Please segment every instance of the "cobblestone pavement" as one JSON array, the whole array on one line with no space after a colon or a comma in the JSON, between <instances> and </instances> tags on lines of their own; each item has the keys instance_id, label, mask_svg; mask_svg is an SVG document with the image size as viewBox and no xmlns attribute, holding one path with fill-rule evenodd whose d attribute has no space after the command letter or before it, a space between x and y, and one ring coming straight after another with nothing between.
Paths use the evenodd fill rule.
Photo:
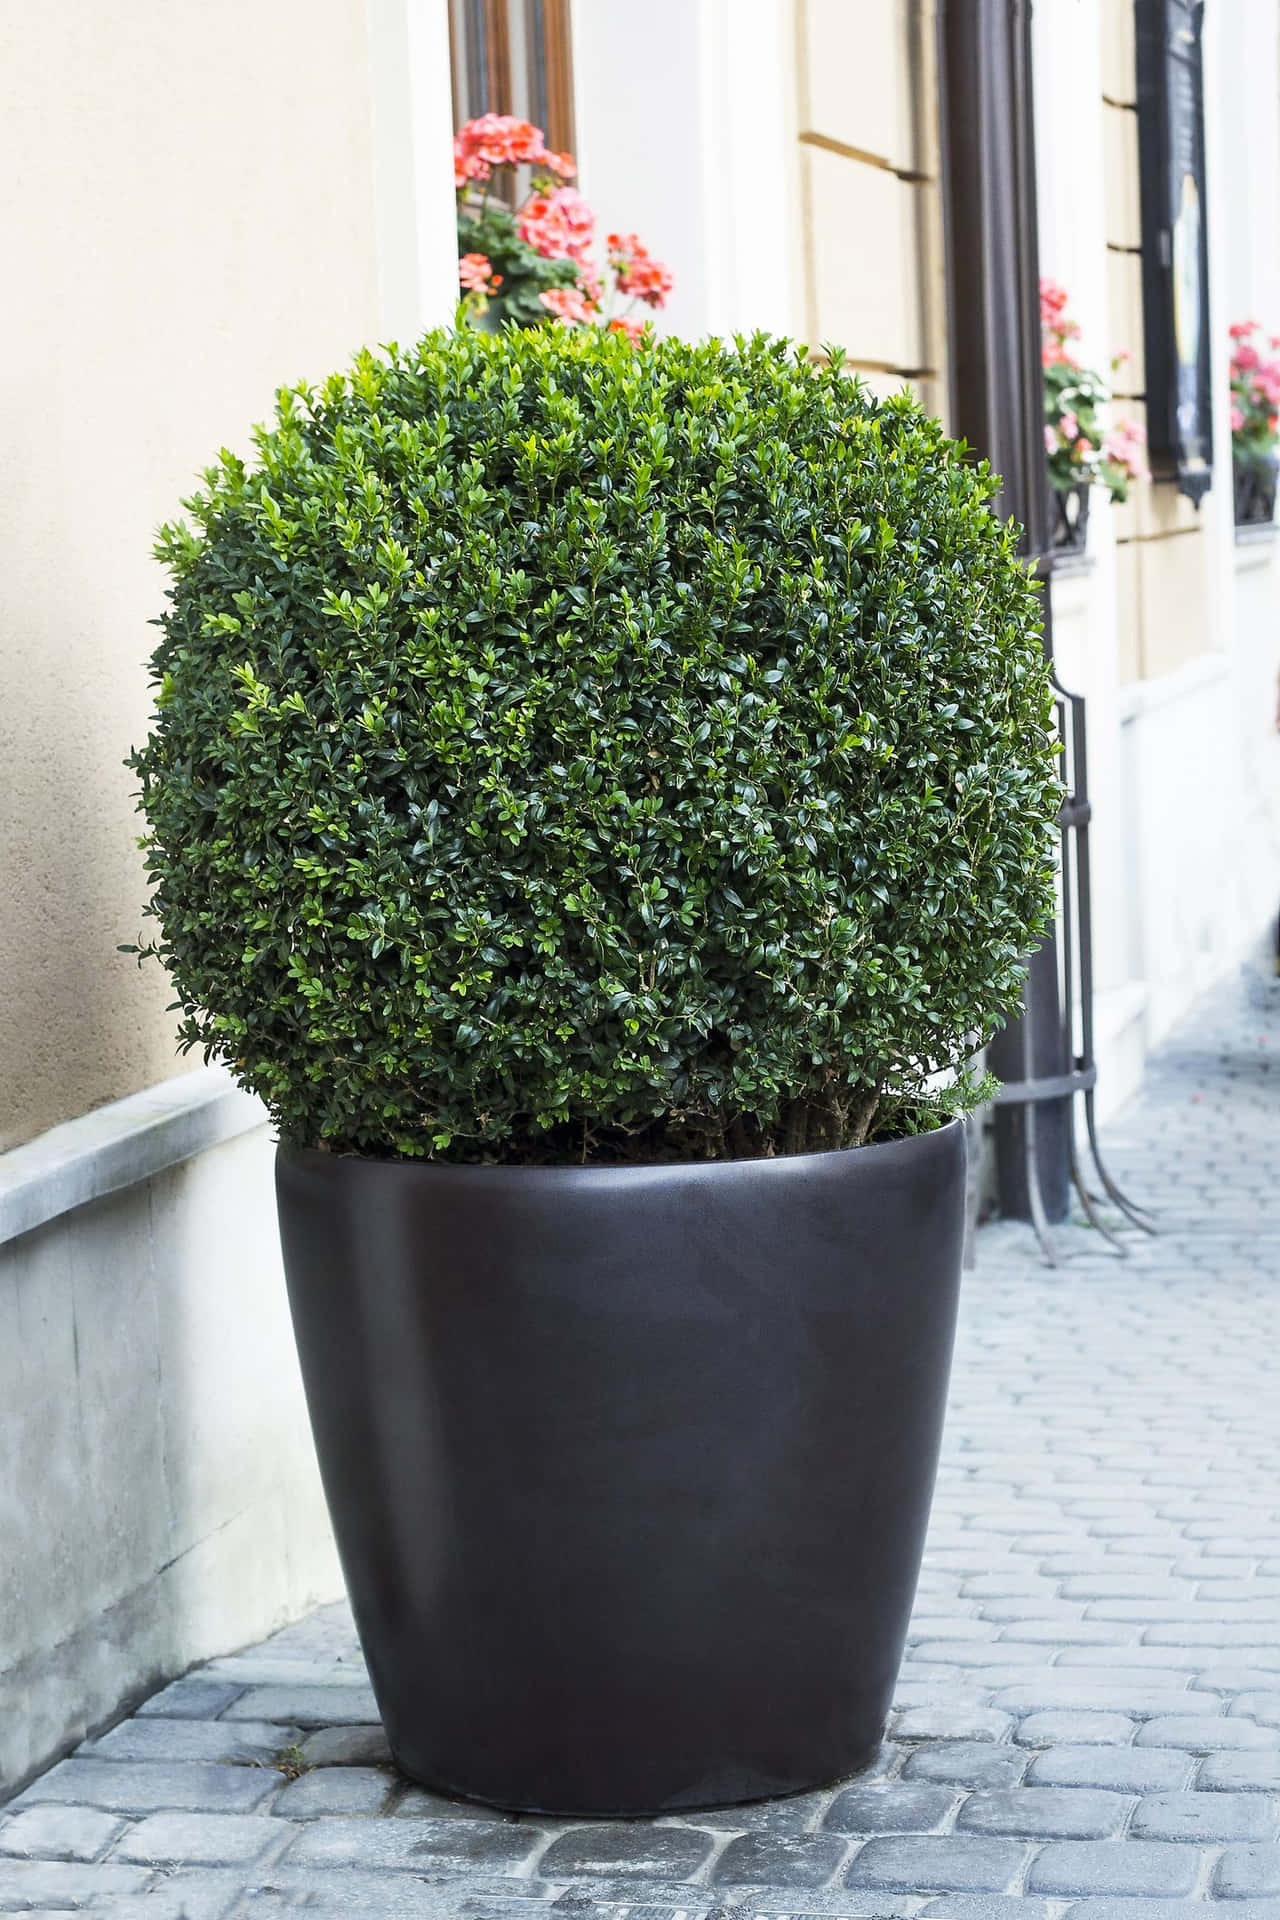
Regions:
<instances>
[{"instance_id":1,"label":"cobblestone pavement","mask_svg":"<svg viewBox=\"0 0 1280 1920\"><path fill-rule=\"evenodd\" d=\"M1280 1395L1275 1380L1280 1262L1280 1054L1280 985L1257 966L1205 1001L1154 1064L1143 1095L1108 1132L1107 1148L1124 1185L1161 1210L1164 1231L1120 1263L1075 1229L1071 1264L1047 1271L1019 1226L987 1228L966 1294L944 1466L897 1708L879 1764L854 1782L791 1800L721 1814L627 1823L517 1820L427 1795L391 1772L346 1611L331 1607L243 1655L210 1662L50 1771L0 1815L0 1908L214 1920L305 1911L447 1919L731 1920L940 1915L956 1920L1174 1920L1220 1901L1242 1920L1280 1920Z\"/></svg>"}]
</instances>

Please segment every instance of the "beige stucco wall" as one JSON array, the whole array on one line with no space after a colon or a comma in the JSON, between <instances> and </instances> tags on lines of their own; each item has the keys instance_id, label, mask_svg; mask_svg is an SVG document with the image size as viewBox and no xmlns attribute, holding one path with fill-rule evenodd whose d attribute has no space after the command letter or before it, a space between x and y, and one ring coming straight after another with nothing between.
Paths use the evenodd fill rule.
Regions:
<instances>
[{"instance_id":1,"label":"beige stucco wall","mask_svg":"<svg viewBox=\"0 0 1280 1920\"><path fill-rule=\"evenodd\" d=\"M0 1148L178 1070L165 980L115 950L138 934L143 887L125 753L147 724L145 671L163 586L149 554L152 533L220 443L242 446L280 381L326 372L379 332L365 0L46 0L46 5L0 9L0 229L5 235L4 351L0 356L5 455L0 465L0 678Z\"/></svg>"},{"instance_id":2,"label":"beige stucco wall","mask_svg":"<svg viewBox=\"0 0 1280 1920\"><path fill-rule=\"evenodd\" d=\"M932 0L864 0L855 8L843 0L797 0L798 135L800 152L807 337L817 344L837 343L877 392L887 392L909 382L933 412L945 410L945 313Z\"/></svg>"},{"instance_id":3,"label":"beige stucco wall","mask_svg":"<svg viewBox=\"0 0 1280 1920\"><path fill-rule=\"evenodd\" d=\"M1210 602L1214 557L1204 536L1205 516L1169 482L1134 486L1128 502L1115 509L1119 666L1122 683L1172 672L1215 644ZM1132 0L1101 0L1105 208L1111 352L1128 349L1131 357L1115 378L1116 414L1146 423L1144 392L1141 221L1134 28ZM1218 475L1215 484L1228 491L1230 477Z\"/></svg>"}]
</instances>

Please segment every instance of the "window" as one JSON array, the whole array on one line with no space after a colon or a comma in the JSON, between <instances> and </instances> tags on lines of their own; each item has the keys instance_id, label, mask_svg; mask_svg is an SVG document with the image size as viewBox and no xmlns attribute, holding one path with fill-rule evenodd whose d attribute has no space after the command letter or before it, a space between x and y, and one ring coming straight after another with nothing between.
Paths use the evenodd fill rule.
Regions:
<instances>
[{"instance_id":1,"label":"window","mask_svg":"<svg viewBox=\"0 0 1280 1920\"><path fill-rule=\"evenodd\" d=\"M455 126L487 112L513 114L542 128L549 146L557 152L575 151L569 0L449 0Z\"/></svg>"}]
</instances>

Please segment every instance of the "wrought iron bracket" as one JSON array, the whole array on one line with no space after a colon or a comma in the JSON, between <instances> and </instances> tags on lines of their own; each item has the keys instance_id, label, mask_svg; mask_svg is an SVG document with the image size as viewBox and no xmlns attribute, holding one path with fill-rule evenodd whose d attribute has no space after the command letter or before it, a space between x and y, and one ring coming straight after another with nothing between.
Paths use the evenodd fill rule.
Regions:
<instances>
[{"instance_id":1,"label":"wrought iron bracket","mask_svg":"<svg viewBox=\"0 0 1280 1920\"><path fill-rule=\"evenodd\" d=\"M1094 1039L1092 909L1089 834L1092 812L1088 789L1085 698L1066 689L1055 673L1052 677L1060 763L1065 793L1059 816L1060 848L1059 938L1063 1056L1074 1063L1067 1073L1037 1076L1032 1071L1035 1012L1028 997L1022 1022L1023 1077L1000 1087L993 1104L1022 1107L1025 1112L1024 1144L1031 1219L1047 1264L1060 1265L1060 1252L1047 1218L1036 1153L1035 1115L1040 1102L1067 1100L1070 1178L1086 1218L1121 1258L1130 1251L1117 1232L1102 1219L1099 1209L1108 1199L1132 1226L1151 1235L1158 1231L1152 1213L1128 1199L1111 1176L1101 1155L1095 1107L1097 1074ZM1077 1096L1082 1098L1088 1154L1101 1194L1091 1190L1077 1136Z\"/></svg>"}]
</instances>

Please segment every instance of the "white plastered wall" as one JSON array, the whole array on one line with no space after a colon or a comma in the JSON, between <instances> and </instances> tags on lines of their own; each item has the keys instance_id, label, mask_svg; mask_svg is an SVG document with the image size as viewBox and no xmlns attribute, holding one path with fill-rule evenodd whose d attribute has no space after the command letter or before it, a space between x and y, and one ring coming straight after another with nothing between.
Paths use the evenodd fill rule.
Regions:
<instances>
[{"instance_id":1,"label":"white plastered wall","mask_svg":"<svg viewBox=\"0 0 1280 1920\"><path fill-rule=\"evenodd\" d=\"M125 752L147 727L146 662L164 589L150 540L221 443L242 448L280 383L327 374L361 347L450 319L457 293L445 0L104 0L94 7L0 10L0 136L8 162L0 188L8 283L0 373L7 430L0 502L7 537L0 579L0 1149L0 1198L20 1224L0 1254L0 1795L150 1688L196 1661L252 1640L341 1589L288 1326L271 1187L272 1140L260 1114L215 1145L122 1182L103 1173L153 1150L149 1085L178 1072L168 983L115 950L138 932L144 887Z\"/></svg>"},{"instance_id":2,"label":"white plastered wall","mask_svg":"<svg viewBox=\"0 0 1280 1920\"><path fill-rule=\"evenodd\" d=\"M1275 66L1277 11L1273 0L1240 0L1228 22L1219 8L1206 10L1206 121L1215 371L1215 485L1198 514L1170 488L1138 487L1131 506L1115 510L1095 491L1086 569L1057 578L1053 591L1055 642L1061 678L1088 699L1101 1108L1113 1108L1135 1086L1146 1053L1210 983L1231 967L1262 926L1275 894L1274 750L1259 697L1278 652L1271 558L1239 560L1232 523L1225 340L1246 259L1259 306L1280 272L1280 231L1274 207L1276 168L1258 157L1275 151L1279 97ZM1101 370L1120 346L1132 349L1141 391L1140 261L1132 254L1136 148L1129 0L1058 0L1034 13L1042 270L1067 286L1082 331L1081 358ZM1267 72L1244 83L1233 67L1260 60ZM1238 192L1246 173L1253 179L1251 197Z\"/></svg>"},{"instance_id":3,"label":"white plastered wall","mask_svg":"<svg viewBox=\"0 0 1280 1920\"><path fill-rule=\"evenodd\" d=\"M641 25L633 8L576 0L572 13L579 178L602 232L635 231L675 271L675 292L657 322L663 330L694 338L760 329L794 336L802 326L794 137L793 0L650 0Z\"/></svg>"}]
</instances>

